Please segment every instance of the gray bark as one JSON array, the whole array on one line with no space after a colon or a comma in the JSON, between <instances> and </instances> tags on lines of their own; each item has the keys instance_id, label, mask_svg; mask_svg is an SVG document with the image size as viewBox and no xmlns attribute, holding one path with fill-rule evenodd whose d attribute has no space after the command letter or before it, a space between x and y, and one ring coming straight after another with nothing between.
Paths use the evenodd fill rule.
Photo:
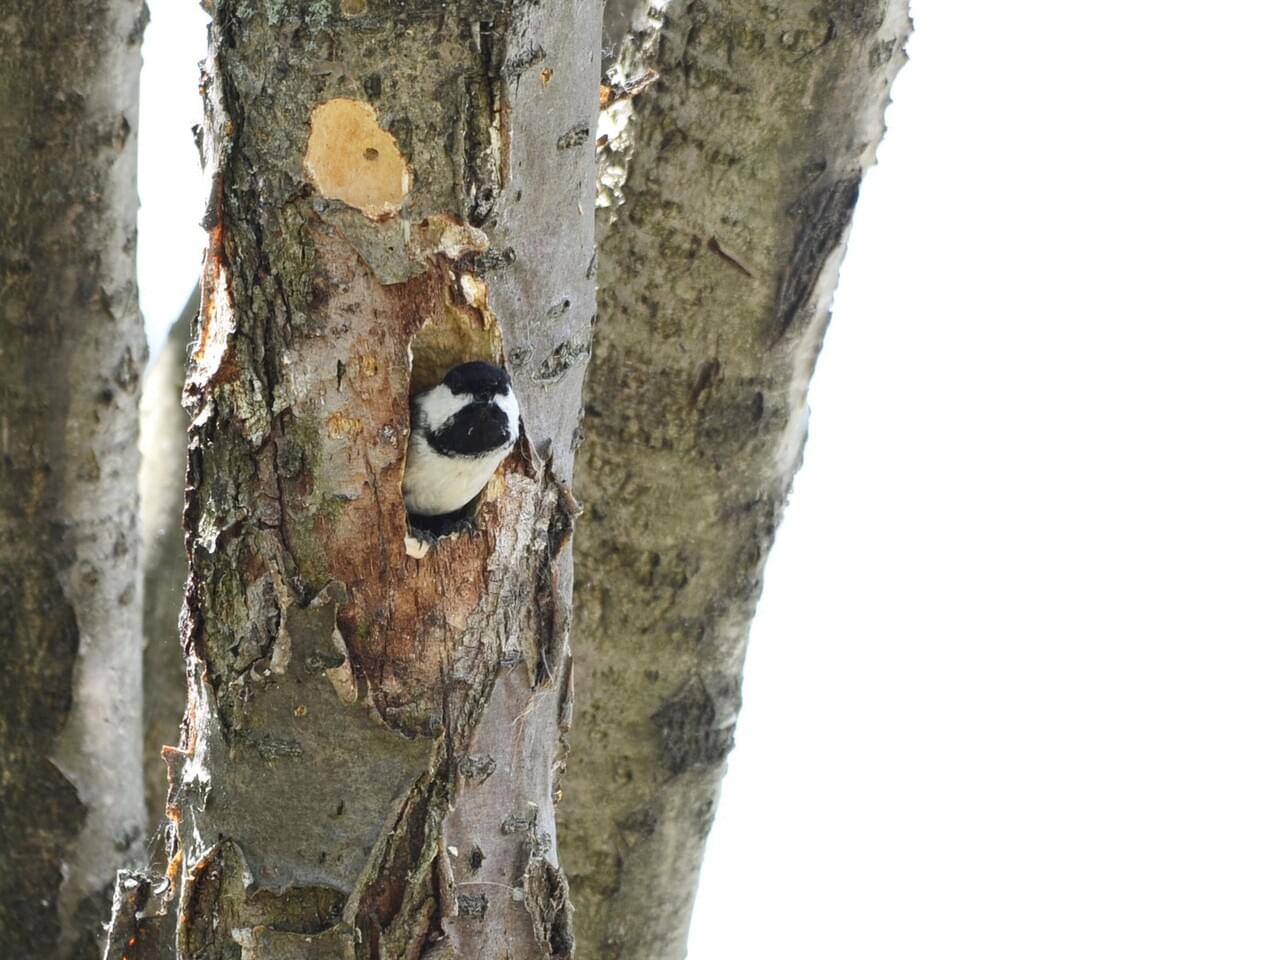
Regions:
<instances>
[{"instance_id":1,"label":"gray bark","mask_svg":"<svg viewBox=\"0 0 1280 960\"><path fill-rule=\"evenodd\" d=\"M182 512L188 418L181 404L188 341L199 304L198 287L167 335L166 341L145 374L141 400L141 451L140 496L142 523L144 659L144 763L148 823L153 826L166 820L167 767L163 759L163 747L177 743L185 705L182 650L178 637L178 617L182 604L186 574L186 557L182 528Z\"/></svg>"},{"instance_id":2,"label":"gray bark","mask_svg":"<svg viewBox=\"0 0 1280 960\"><path fill-rule=\"evenodd\" d=\"M202 308L185 391L192 424L185 523L191 572L181 626L190 686L183 744L172 752L179 957L570 957L570 910L556 842L554 805L572 689L566 653L574 502L568 488L594 300L592 269L592 144L597 95L600 10L577 0L433 2L274 3L220 0L213 7L204 147L213 182ZM421 560L407 557L400 486L409 396L462 359L504 359L513 372L527 436L486 492L474 532L438 541Z\"/></svg>"},{"instance_id":3,"label":"gray bark","mask_svg":"<svg viewBox=\"0 0 1280 960\"><path fill-rule=\"evenodd\" d=\"M600 313L587 396L578 490L586 509L574 550L581 570L575 605L576 715L560 832L575 896L580 953L596 960L682 958L697 876L738 711L745 644L765 561L806 435L806 390L821 341L854 202L881 135L890 82L902 63L909 25L905 0L813 0L782 5L755 0L675 0L639 8L639 30L619 53L619 66L629 78L654 68L661 79L618 110L631 116L624 130L601 153Z\"/></svg>"},{"instance_id":4,"label":"gray bark","mask_svg":"<svg viewBox=\"0 0 1280 960\"><path fill-rule=\"evenodd\" d=\"M137 392L146 353L135 285L137 88L145 10L141 0L59 3L9 0L0 14L0 399L0 678L0 956L93 956L108 903L104 893L120 863L136 855L143 826L141 755L141 609L137 520Z\"/></svg>"}]
</instances>

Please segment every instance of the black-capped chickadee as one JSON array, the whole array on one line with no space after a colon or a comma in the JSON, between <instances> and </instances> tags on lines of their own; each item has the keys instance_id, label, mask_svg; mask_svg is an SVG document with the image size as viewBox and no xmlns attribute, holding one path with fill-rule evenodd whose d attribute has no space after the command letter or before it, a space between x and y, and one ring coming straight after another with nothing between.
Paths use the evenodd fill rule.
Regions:
<instances>
[{"instance_id":1,"label":"black-capped chickadee","mask_svg":"<svg viewBox=\"0 0 1280 960\"><path fill-rule=\"evenodd\" d=\"M479 360L454 366L439 385L410 397L410 435L402 486L412 534L441 535L458 526L460 512L481 492L499 465L514 447L519 431L519 408L508 373L496 366Z\"/></svg>"}]
</instances>

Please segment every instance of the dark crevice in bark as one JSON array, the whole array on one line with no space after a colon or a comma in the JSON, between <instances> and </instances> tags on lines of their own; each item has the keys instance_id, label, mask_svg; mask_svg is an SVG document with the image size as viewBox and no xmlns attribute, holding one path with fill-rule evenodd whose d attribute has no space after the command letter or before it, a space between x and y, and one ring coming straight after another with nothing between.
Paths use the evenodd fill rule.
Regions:
<instances>
[{"instance_id":1,"label":"dark crevice in bark","mask_svg":"<svg viewBox=\"0 0 1280 960\"><path fill-rule=\"evenodd\" d=\"M440 840L444 817L452 801L449 776L444 774L429 782L416 784L402 806L397 822L383 842L377 865L351 899L356 904L351 922L361 933L371 955L419 958L432 945L445 939L442 917L448 892L441 882L439 860L444 853Z\"/></svg>"},{"instance_id":2,"label":"dark crevice in bark","mask_svg":"<svg viewBox=\"0 0 1280 960\"><path fill-rule=\"evenodd\" d=\"M503 91L501 73L505 57L505 40L511 29L509 18L499 20L484 20L471 23L477 58L475 70L464 82L468 101L464 109L465 145L462 161L463 198L468 222L475 227L483 227L490 218L503 182L501 154L495 147L495 136L500 141L505 134L503 127Z\"/></svg>"},{"instance_id":3,"label":"dark crevice in bark","mask_svg":"<svg viewBox=\"0 0 1280 960\"><path fill-rule=\"evenodd\" d=\"M832 255L840 245L858 198L860 178L848 178L832 183L823 183L793 203L786 212L797 222L798 231L784 271L779 281L777 320L779 336L787 333L805 306L811 302L822 272Z\"/></svg>"},{"instance_id":4,"label":"dark crevice in bark","mask_svg":"<svg viewBox=\"0 0 1280 960\"><path fill-rule=\"evenodd\" d=\"M700 677L692 678L677 695L663 704L651 717L661 736L664 761L673 775L678 775L696 767L715 767L726 758L733 746L734 725L741 699L737 677L720 677L718 696L713 696L709 685Z\"/></svg>"}]
</instances>

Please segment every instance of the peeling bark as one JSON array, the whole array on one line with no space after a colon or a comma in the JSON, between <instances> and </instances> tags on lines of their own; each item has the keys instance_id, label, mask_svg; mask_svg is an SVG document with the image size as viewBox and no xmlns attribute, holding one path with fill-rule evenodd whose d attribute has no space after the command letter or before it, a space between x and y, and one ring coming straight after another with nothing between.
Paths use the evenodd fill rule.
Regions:
<instances>
[{"instance_id":1,"label":"peeling bark","mask_svg":"<svg viewBox=\"0 0 1280 960\"><path fill-rule=\"evenodd\" d=\"M737 0L640 5L617 1L616 10L632 12L634 33L617 53L621 81L654 69L661 79L609 116L601 156L600 315L589 382L578 490L587 509L574 547L581 572L575 603L577 707L560 833L575 895L580 952L597 960L682 958L697 876L737 715L747 632L761 585L762 569L803 447L806 390L821 341L858 188L881 137L890 81L903 62L908 23L905 0L814 0L793 4Z\"/></svg>"},{"instance_id":2,"label":"peeling bark","mask_svg":"<svg viewBox=\"0 0 1280 960\"><path fill-rule=\"evenodd\" d=\"M138 379L146 355L135 284L136 142L139 46L146 18L142 0L55 4L15 0L0 10L0 295L0 652L0 956L96 956L109 886L120 862L137 855L143 824L140 691L141 617L136 491Z\"/></svg>"},{"instance_id":3,"label":"peeling bark","mask_svg":"<svg viewBox=\"0 0 1280 960\"><path fill-rule=\"evenodd\" d=\"M191 569L181 627L190 687L183 745L171 753L179 957L571 957L570 909L556 847L554 804L571 689L566 649L571 586L572 466L585 354L594 308L591 135L599 72L600 10L576 0L344 3L331 14L327 3L220 0L213 5L204 148L213 186L201 313L185 393L192 420L185 524ZM465 358L504 362L513 373L526 435L482 496L473 530L437 541L420 560L407 557L400 482L408 425L407 397ZM585 123L589 135L579 144L562 140Z\"/></svg>"}]
</instances>

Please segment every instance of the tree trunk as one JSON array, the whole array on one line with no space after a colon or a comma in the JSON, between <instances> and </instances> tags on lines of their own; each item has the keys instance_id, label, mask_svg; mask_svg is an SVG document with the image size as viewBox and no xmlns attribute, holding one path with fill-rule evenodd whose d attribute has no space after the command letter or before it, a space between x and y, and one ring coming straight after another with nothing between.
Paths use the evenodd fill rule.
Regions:
<instances>
[{"instance_id":1,"label":"tree trunk","mask_svg":"<svg viewBox=\"0 0 1280 960\"><path fill-rule=\"evenodd\" d=\"M137 86L145 11L142 0L57 3L11 0L0 11L0 314L0 650L5 654L0 683L0 955L11 957L94 956L107 902L103 895L121 861L137 855L144 817L141 763L141 608L136 494L139 374L146 356L135 286Z\"/></svg>"},{"instance_id":2,"label":"tree trunk","mask_svg":"<svg viewBox=\"0 0 1280 960\"><path fill-rule=\"evenodd\" d=\"M579 0L426 2L271 3L220 0L213 5L204 148L213 183L200 324L185 391L193 422L185 521L191 572L182 624L190 687L183 751L173 753L180 957L567 957L573 952L567 891L557 860L554 802L572 690L565 652L571 582L569 481L593 307L592 145L599 71L600 10ZM407 557L401 487L409 395L472 357L507 362L523 409L525 438L484 494L473 531L437 541L420 560Z\"/></svg>"},{"instance_id":3,"label":"tree trunk","mask_svg":"<svg viewBox=\"0 0 1280 960\"><path fill-rule=\"evenodd\" d=\"M141 401L141 449L140 496L142 521L144 660L144 765L148 824L154 825L164 822L167 790L167 769L162 756L163 746L177 743L185 704L182 649L178 639L178 617L182 604L186 574L186 558L182 527L183 495L188 418L181 404L187 345L199 306L199 292L195 289L145 375Z\"/></svg>"},{"instance_id":4,"label":"tree trunk","mask_svg":"<svg viewBox=\"0 0 1280 960\"><path fill-rule=\"evenodd\" d=\"M618 68L629 78L654 68L661 79L631 101L621 101L601 130L617 131L601 160L600 316L587 395L579 494L587 508L575 548L581 571L575 606L577 711L560 833L574 888L581 953L596 960L682 958L697 876L736 719L745 645L767 555L804 442L806 390L821 341L858 187L881 137L890 81L902 63L909 25L905 0L817 0L780 6L751 0L675 0L641 7L636 32L618 52Z\"/></svg>"}]
</instances>

